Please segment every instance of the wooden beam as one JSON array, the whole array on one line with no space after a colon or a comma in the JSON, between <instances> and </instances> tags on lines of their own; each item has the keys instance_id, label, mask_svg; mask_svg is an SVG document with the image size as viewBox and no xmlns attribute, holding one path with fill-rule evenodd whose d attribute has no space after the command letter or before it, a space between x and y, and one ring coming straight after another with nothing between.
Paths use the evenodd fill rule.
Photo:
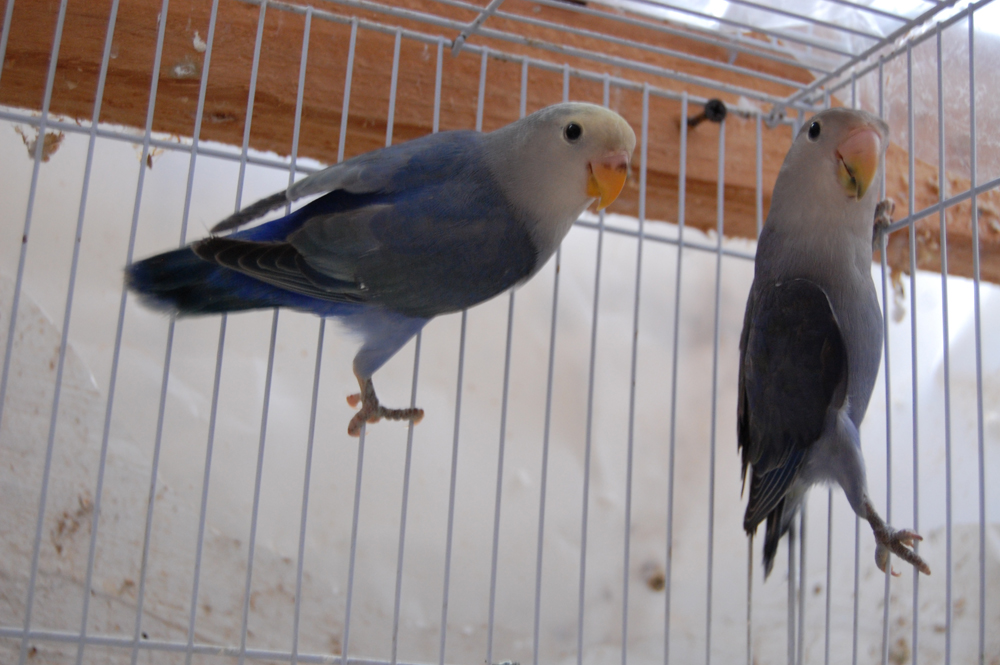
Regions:
<instances>
[{"instance_id":1,"label":"wooden beam","mask_svg":"<svg viewBox=\"0 0 1000 665\"><path fill-rule=\"evenodd\" d=\"M1000 284L1000 190L992 189L977 197L981 279ZM968 199L947 208L945 216L946 226L948 273L973 278L972 199ZM970 191L969 179L946 173L946 190L944 196L940 197L938 168L919 160L915 160L914 179L915 208L918 212L933 207L938 201ZM916 251L916 264L918 269L940 272L942 251L940 214L934 213L917 221L913 228ZM886 186L888 194L896 204L895 217L900 220L909 214L908 152L891 143L886 160ZM910 273L910 229L903 229L889 236L887 258L895 273Z\"/></svg>"}]
</instances>

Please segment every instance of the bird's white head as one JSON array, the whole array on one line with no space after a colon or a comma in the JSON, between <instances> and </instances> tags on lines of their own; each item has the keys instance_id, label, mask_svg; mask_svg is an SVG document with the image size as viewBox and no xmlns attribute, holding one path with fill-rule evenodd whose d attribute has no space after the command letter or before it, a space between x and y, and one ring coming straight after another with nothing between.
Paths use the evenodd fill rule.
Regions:
<instances>
[{"instance_id":1,"label":"bird's white head","mask_svg":"<svg viewBox=\"0 0 1000 665\"><path fill-rule=\"evenodd\" d=\"M833 108L818 113L804 124L795 138L779 174L775 190L790 185L814 195L830 196L832 201L836 194L857 202L879 196L877 191L871 193L872 185L881 171L889 137L889 126L881 119L866 111L841 108Z\"/></svg>"},{"instance_id":2,"label":"bird's white head","mask_svg":"<svg viewBox=\"0 0 1000 665\"><path fill-rule=\"evenodd\" d=\"M820 272L842 265L858 266L861 271L870 263L874 214L881 192L880 182L890 130L885 122L868 112L842 108L833 108L818 113L806 121L795 137L778 175L758 252L774 256L765 264L780 272L800 263Z\"/></svg>"},{"instance_id":3,"label":"bird's white head","mask_svg":"<svg viewBox=\"0 0 1000 665\"><path fill-rule=\"evenodd\" d=\"M611 204L623 190L636 140L635 133L626 121L616 112L594 104L571 102L547 107L490 134L494 171L509 197L538 223L532 230L542 255L554 251L572 223L585 209L595 202L599 210Z\"/></svg>"},{"instance_id":4,"label":"bird's white head","mask_svg":"<svg viewBox=\"0 0 1000 665\"><path fill-rule=\"evenodd\" d=\"M578 102L571 102L548 106L509 127L522 129L526 147L530 147L530 162L545 163L547 172L559 179L573 180L573 185L565 194L596 200L599 211L608 206L616 199L624 186L636 140L634 131L618 113L598 105Z\"/></svg>"},{"instance_id":5,"label":"bird's white head","mask_svg":"<svg viewBox=\"0 0 1000 665\"><path fill-rule=\"evenodd\" d=\"M872 114L861 110L834 108L818 113L806 121L795 137L778 175L766 224L793 232L825 235L839 229L863 237L867 232L869 243L875 207L881 193L878 185L884 166L884 159L889 137L888 124Z\"/></svg>"}]
</instances>

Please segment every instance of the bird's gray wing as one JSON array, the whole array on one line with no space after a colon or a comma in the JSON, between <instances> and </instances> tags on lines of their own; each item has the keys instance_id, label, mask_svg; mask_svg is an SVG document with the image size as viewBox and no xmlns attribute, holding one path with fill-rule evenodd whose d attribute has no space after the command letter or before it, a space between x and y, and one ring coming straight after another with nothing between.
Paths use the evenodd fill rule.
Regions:
<instances>
[{"instance_id":1,"label":"bird's gray wing","mask_svg":"<svg viewBox=\"0 0 1000 665\"><path fill-rule=\"evenodd\" d=\"M470 307L509 288L532 273L539 258L529 232L523 212L513 206L484 167L472 158L454 162L455 172L440 180L396 194L375 196L368 204L353 211L315 215L288 237L288 242L299 252L309 266L322 275L356 284L363 290L367 301L407 315L425 318Z\"/></svg>"},{"instance_id":2,"label":"bird's gray wing","mask_svg":"<svg viewBox=\"0 0 1000 665\"><path fill-rule=\"evenodd\" d=\"M378 194L386 195L424 187L440 178L442 169L448 170L449 160L460 159L470 146L482 140L479 132L460 130L427 135L414 140L367 152L326 168L297 181L287 189L253 203L221 221L212 228L212 233L219 233L242 226L272 211L304 197L335 192L353 195Z\"/></svg>"},{"instance_id":3,"label":"bird's gray wing","mask_svg":"<svg viewBox=\"0 0 1000 665\"><path fill-rule=\"evenodd\" d=\"M738 403L738 444L741 449L744 475L748 466L752 467L750 495L744 522L745 529L752 534L758 524L781 503L810 447L820 438L832 413L843 405L846 395L848 366L846 349L838 322L826 293L816 283L803 279L793 279L755 289L748 304L741 341L741 355Z\"/></svg>"},{"instance_id":4,"label":"bird's gray wing","mask_svg":"<svg viewBox=\"0 0 1000 665\"><path fill-rule=\"evenodd\" d=\"M448 161L452 159L462 159L470 148L481 144L483 135L472 130L457 130L427 135L413 140L364 153L311 175L294 183L287 189L287 197L290 202L306 196L340 190L353 194L388 193L399 192L425 186L440 177L439 169L448 170Z\"/></svg>"},{"instance_id":5,"label":"bird's gray wing","mask_svg":"<svg viewBox=\"0 0 1000 665\"><path fill-rule=\"evenodd\" d=\"M253 277L261 281L295 293L335 302L360 302L364 300L363 293L356 283L327 276L311 268L298 251L288 243L259 242L227 237L213 236L192 244L191 249L199 258Z\"/></svg>"}]
</instances>

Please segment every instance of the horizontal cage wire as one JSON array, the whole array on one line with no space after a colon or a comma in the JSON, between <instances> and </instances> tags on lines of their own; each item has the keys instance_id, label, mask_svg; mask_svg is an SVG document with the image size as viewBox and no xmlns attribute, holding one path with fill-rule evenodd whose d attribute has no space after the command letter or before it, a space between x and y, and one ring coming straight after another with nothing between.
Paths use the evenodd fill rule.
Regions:
<instances>
[{"instance_id":1,"label":"horizontal cage wire","mask_svg":"<svg viewBox=\"0 0 1000 665\"><path fill-rule=\"evenodd\" d=\"M655 0L320 0L5 1L0 39L0 192L0 335L4 350L0 394L0 663L543 663L1000 662L1000 557L1000 469L1000 349L989 333L1000 326L1000 3L942 1L678 2ZM426 409L419 425L382 422L347 436L355 340L333 321L286 309L174 319L144 307L122 285L125 265L206 236L216 221L333 163L442 130L496 130L552 103L589 101L620 112L638 137L625 190L606 211L583 213L552 258L531 280L472 309L435 318L377 373L385 402ZM860 433L871 495L887 522L920 532L929 578L896 559L898 579L877 570L874 542L838 487L814 487L765 580L759 539L746 538L735 425L739 344L756 247L779 168L795 134L814 113L832 106L863 108L887 120L891 137L881 189L896 211L871 265L886 330L880 374ZM705 117L716 98L728 112L717 122Z\"/></svg>"}]
</instances>

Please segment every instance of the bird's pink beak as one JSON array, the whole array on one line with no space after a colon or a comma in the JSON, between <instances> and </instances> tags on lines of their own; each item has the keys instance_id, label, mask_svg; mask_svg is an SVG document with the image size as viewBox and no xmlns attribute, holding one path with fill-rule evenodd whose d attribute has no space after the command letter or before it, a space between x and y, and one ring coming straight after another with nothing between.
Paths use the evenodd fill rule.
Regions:
<instances>
[{"instance_id":1,"label":"bird's pink beak","mask_svg":"<svg viewBox=\"0 0 1000 665\"><path fill-rule=\"evenodd\" d=\"M629 163L629 154L624 151L617 151L608 154L601 158L590 162L590 175L587 187L587 195L598 199L597 209L602 210L612 203L619 195L627 178Z\"/></svg>"},{"instance_id":2,"label":"bird's pink beak","mask_svg":"<svg viewBox=\"0 0 1000 665\"><path fill-rule=\"evenodd\" d=\"M841 183L850 197L860 200L871 185L877 171L881 154L881 140L878 133L869 126L865 125L852 132L837 148L837 156L840 161L839 167L839 175Z\"/></svg>"}]
</instances>

